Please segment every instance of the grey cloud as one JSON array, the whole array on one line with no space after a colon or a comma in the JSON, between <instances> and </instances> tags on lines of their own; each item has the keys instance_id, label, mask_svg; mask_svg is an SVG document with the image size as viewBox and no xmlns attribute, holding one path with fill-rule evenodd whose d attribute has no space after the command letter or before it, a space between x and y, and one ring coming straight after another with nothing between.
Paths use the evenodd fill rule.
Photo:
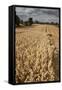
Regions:
<instances>
[{"instance_id":1,"label":"grey cloud","mask_svg":"<svg viewBox=\"0 0 62 90\"><path fill-rule=\"evenodd\" d=\"M59 15L59 10L54 9L56 10L50 9L48 10L42 10L43 13L47 14L54 15L58 17Z\"/></svg>"},{"instance_id":2,"label":"grey cloud","mask_svg":"<svg viewBox=\"0 0 62 90\"><path fill-rule=\"evenodd\" d=\"M55 22L59 23L59 10L57 9L47 9L43 8L45 9L41 8L30 8L20 7L16 7L16 13L20 18L21 19L25 20L23 21L28 20L29 17L32 17L34 21L37 20L43 22Z\"/></svg>"}]
</instances>

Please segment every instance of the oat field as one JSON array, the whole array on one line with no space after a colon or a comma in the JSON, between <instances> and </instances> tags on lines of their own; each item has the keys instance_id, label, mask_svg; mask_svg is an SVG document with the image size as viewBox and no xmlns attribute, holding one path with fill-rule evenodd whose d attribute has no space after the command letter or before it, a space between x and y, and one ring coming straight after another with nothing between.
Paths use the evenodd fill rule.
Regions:
<instances>
[{"instance_id":1,"label":"oat field","mask_svg":"<svg viewBox=\"0 0 62 90\"><path fill-rule=\"evenodd\" d=\"M59 80L59 28L57 26L53 25L43 24L45 25L41 24L34 24L31 26L29 26L25 27L27 26L20 28L16 28L16 83L22 83L37 82L55 81Z\"/></svg>"}]
</instances>

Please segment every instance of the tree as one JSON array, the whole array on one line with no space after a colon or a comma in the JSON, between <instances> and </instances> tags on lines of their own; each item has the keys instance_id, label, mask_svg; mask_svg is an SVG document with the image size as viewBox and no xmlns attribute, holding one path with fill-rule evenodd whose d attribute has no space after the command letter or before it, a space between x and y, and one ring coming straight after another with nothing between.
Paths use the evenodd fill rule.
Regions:
<instances>
[{"instance_id":1,"label":"tree","mask_svg":"<svg viewBox=\"0 0 62 90\"><path fill-rule=\"evenodd\" d=\"M30 26L33 24L33 19L31 18L30 17L28 21Z\"/></svg>"},{"instance_id":2,"label":"tree","mask_svg":"<svg viewBox=\"0 0 62 90\"><path fill-rule=\"evenodd\" d=\"M36 19L35 24L39 24L39 20L38 22Z\"/></svg>"},{"instance_id":3,"label":"tree","mask_svg":"<svg viewBox=\"0 0 62 90\"><path fill-rule=\"evenodd\" d=\"M20 18L16 15L16 25L19 26L20 22Z\"/></svg>"},{"instance_id":4,"label":"tree","mask_svg":"<svg viewBox=\"0 0 62 90\"><path fill-rule=\"evenodd\" d=\"M28 21L25 21L24 24L26 26L28 26Z\"/></svg>"},{"instance_id":5,"label":"tree","mask_svg":"<svg viewBox=\"0 0 62 90\"><path fill-rule=\"evenodd\" d=\"M20 20L20 23L23 24L23 20Z\"/></svg>"}]
</instances>

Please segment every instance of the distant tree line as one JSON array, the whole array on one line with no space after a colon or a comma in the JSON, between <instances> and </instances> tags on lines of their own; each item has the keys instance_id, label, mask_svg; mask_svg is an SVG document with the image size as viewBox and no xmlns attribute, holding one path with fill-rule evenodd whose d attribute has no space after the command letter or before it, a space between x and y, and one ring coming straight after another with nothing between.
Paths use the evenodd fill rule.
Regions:
<instances>
[{"instance_id":1,"label":"distant tree line","mask_svg":"<svg viewBox=\"0 0 62 90\"><path fill-rule=\"evenodd\" d=\"M19 20L21 19L16 15L16 26L20 26L20 24L22 24L26 26L31 26L33 23L33 19L30 17L28 20L28 21Z\"/></svg>"},{"instance_id":2,"label":"distant tree line","mask_svg":"<svg viewBox=\"0 0 62 90\"><path fill-rule=\"evenodd\" d=\"M21 26L21 24L25 26L31 26L33 24L50 24L59 26L59 24L58 23L50 22L41 22L37 20L33 21L33 18L30 17L30 19L29 17L27 21L20 20L20 19L16 14L16 26Z\"/></svg>"},{"instance_id":3,"label":"distant tree line","mask_svg":"<svg viewBox=\"0 0 62 90\"><path fill-rule=\"evenodd\" d=\"M19 26L20 22L20 18L16 15L16 25Z\"/></svg>"},{"instance_id":4,"label":"distant tree line","mask_svg":"<svg viewBox=\"0 0 62 90\"><path fill-rule=\"evenodd\" d=\"M60 25L56 22L41 22L36 20L34 23L37 24L49 24L56 25Z\"/></svg>"}]
</instances>

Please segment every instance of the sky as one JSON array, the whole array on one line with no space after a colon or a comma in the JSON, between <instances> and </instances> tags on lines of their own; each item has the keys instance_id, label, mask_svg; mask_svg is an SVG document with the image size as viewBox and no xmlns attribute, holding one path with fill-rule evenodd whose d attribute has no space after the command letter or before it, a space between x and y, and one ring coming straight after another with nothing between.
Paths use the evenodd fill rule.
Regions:
<instances>
[{"instance_id":1,"label":"sky","mask_svg":"<svg viewBox=\"0 0 62 90\"><path fill-rule=\"evenodd\" d=\"M44 8L34 8L20 7L16 7L16 15L19 15L17 16L21 19L19 20L27 21L28 19L28 18L32 17L34 22L35 21L37 21L35 20L42 22L50 22L59 23L59 9L52 9L46 8L48 9Z\"/></svg>"}]
</instances>

